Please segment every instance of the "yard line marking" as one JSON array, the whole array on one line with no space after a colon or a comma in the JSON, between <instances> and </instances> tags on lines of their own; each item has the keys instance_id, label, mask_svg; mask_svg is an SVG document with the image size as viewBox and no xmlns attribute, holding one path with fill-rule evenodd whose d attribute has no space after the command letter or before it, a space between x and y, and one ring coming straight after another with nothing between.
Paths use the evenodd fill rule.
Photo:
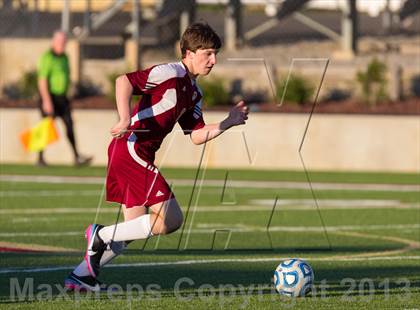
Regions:
<instances>
[{"instance_id":1,"label":"yard line marking","mask_svg":"<svg viewBox=\"0 0 420 310\"><path fill-rule=\"evenodd\" d=\"M257 226L245 225L241 224L237 226L234 224L214 224L214 225L205 223L197 225L197 229L192 230L193 233L214 233L215 230L220 229L228 229L234 232L263 232L267 231L266 227L261 226ZM350 230L374 230L397 229L420 229L420 224L394 224L388 225L353 225L331 226L326 226L326 229L330 232L334 232ZM322 232L323 230L322 226L271 226L269 229L270 232Z\"/></svg>"},{"instance_id":2,"label":"yard line marking","mask_svg":"<svg viewBox=\"0 0 420 310\"><path fill-rule=\"evenodd\" d=\"M100 195L101 191L97 190L56 190L54 191L50 190L22 191L16 190L11 191L0 191L0 197L51 197L60 196L58 197L65 196L96 196Z\"/></svg>"},{"instance_id":3,"label":"yard line marking","mask_svg":"<svg viewBox=\"0 0 420 310\"><path fill-rule=\"evenodd\" d=\"M410 203L412 204L403 203L399 200L359 199L318 199L319 206L326 208L332 207L337 208L343 207L345 208L350 207L358 209L368 207L374 208L391 207L407 205L412 205L413 207L420 208L420 203ZM305 206L314 206L314 199L278 199L277 205L281 206L286 205L298 207ZM248 204L253 205L260 205L272 207L275 199L253 199L248 201Z\"/></svg>"},{"instance_id":4,"label":"yard line marking","mask_svg":"<svg viewBox=\"0 0 420 310\"><path fill-rule=\"evenodd\" d=\"M366 203L353 202L348 200L320 200L320 208L327 210L346 210L369 209L420 209L420 205L416 203L401 203L397 201L390 201L389 203L386 201L366 201ZM46 208L0 208L0 214L77 214L83 214L96 212L96 208L69 207L57 208ZM221 206L215 205L217 206L198 206L195 212L235 212L242 211L247 212L269 211L273 208L266 205L237 205ZM280 205L283 207L276 212L287 211L301 211L314 210L314 205L312 200L291 200L278 200ZM101 210L101 213L110 213L115 214L115 209L112 207L106 208ZM180 208L184 211L187 208Z\"/></svg>"},{"instance_id":5,"label":"yard line marking","mask_svg":"<svg viewBox=\"0 0 420 310\"><path fill-rule=\"evenodd\" d=\"M266 232L266 226L257 226L229 224L207 224L198 224L196 228L191 230L192 233L214 233L215 230L222 228L228 229L234 232ZM420 229L420 224L392 224L390 225L353 225L331 226L327 226L327 230L331 232L335 232L351 230L374 230L397 229ZM83 235L83 231L69 231L65 232L1 232L0 237L15 237L38 236L68 236ZM268 230L271 232L319 232L323 231L322 226L273 226Z\"/></svg>"},{"instance_id":6,"label":"yard line marking","mask_svg":"<svg viewBox=\"0 0 420 310\"><path fill-rule=\"evenodd\" d=\"M45 208L23 209L0 209L0 214L19 214L23 215L30 214L81 214L92 213L96 212L96 208L83 208L77 207L75 208ZM110 213L115 214L115 210L113 209L105 209L101 211L104 213Z\"/></svg>"},{"instance_id":7,"label":"yard line marking","mask_svg":"<svg viewBox=\"0 0 420 310\"><path fill-rule=\"evenodd\" d=\"M11 242L0 241L0 248L4 251L8 252L9 250L14 251L37 252L79 252L79 250L75 249L60 247L44 245L36 244L30 244Z\"/></svg>"},{"instance_id":8,"label":"yard line marking","mask_svg":"<svg viewBox=\"0 0 420 310\"><path fill-rule=\"evenodd\" d=\"M270 262L278 262L283 260L290 259L290 257L271 257L267 258L251 258L213 259L193 260L189 260L169 262L153 262L137 263L115 264L104 265L103 268L119 268L142 267L179 266L197 264L231 263L247 263ZM420 256L385 256L381 257L314 257L302 258L308 262L315 261L325 262L336 261L367 261L390 260L416 260L420 259ZM19 273L29 273L46 272L57 271L72 270L76 266L57 266L55 267L22 268L13 267L0 269L0 274Z\"/></svg>"},{"instance_id":9,"label":"yard line marking","mask_svg":"<svg viewBox=\"0 0 420 310\"><path fill-rule=\"evenodd\" d=\"M15 233L9 232L11 233L0 233L0 237L23 237L32 236L41 237L54 235L55 236L74 236L78 235L82 236L83 234L82 230L80 231L58 232L29 232Z\"/></svg>"},{"instance_id":10,"label":"yard line marking","mask_svg":"<svg viewBox=\"0 0 420 310\"><path fill-rule=\"evenodd\" d=\"M30 223L41 222L50 223L54 221L58 221L63 219L57 216L53 217L52 216L44 217L38 217L30 216L28 217L16 217L12 218L10 222L13 223Z\"/></svg>"},{"instance_id":11,"label":"yard line marking","mask_svg":"<svg viewBox=\"0 0 420 310\"><path fill-rule=\"evenodd\" d=\"M365 238L372 239L376 239L391 241L405 244L406 246L402 248L398 249L391 250L387 250L379 252L361 254L357 255L360 257L377 256L382 256L402 254L409 251L414 250L420 249L420 242L408 239L398 237L390 236L382 236L356 232L348 232L345 231L341 232L336 232L336 234L348 236L360 237Z\"/></svg>"},{"instance_id":12,"label":"yard line marking","mask_svg":"<svg viewBox=\"0 0 420 310\"><path fill-rule=\"evenodd\" d=\"M420 191L420 185L416 184L368 184L346 183L321 183L312 183L313 188L317 190L349 190L372 191L394 191L403 192ZM70 184L98 184L103 185L104 179L103 177L86 177L64 176L41 176L19 175L0 175L0 181L41 183ZM229 186L235 188L264 188L279 189L283 188L288 189L305 189L309 190L309 185L305 182L264 181L247 181L231 180L229 182ZM168 181L176 186L192 186L195 180L185 179L168 179ZM204 180L203 186L223 187L223 180Z\"/></svg>"},{"instance_id":13,"label":"yard line marking","mask_svg":"<svg viewBox=\"0 0 420 310\"><path fill-rule=\"evenodd\" d=\"M104 177L87 177L65 176L57 176L35 175L0 175L0 181L20 182L41 183L64 184L103 184Z\"/></svg>"}]
</instances>

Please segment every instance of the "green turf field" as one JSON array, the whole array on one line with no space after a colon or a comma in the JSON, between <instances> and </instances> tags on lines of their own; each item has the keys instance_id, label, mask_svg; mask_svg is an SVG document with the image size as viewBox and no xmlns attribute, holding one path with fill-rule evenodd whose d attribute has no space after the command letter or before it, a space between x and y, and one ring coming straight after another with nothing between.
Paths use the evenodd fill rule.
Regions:
<instances>
[{"instance_id":1,"label":"green turf field","mask_svg":"<svg viewBox=\"0 0 420 310\"><path fill-rule=\"evenodd\" d=\"M79 308L112 309L116 308L179 309L308 309L418 309L420 304L420 178L414 174L319 172L309 173L313 188L313 194L303 172L283 171L255 171L229 170L226 178L226 170L211 170L198 174L197 186L193 189L195 169L162 169L183 208L186 220L183 228L173 234L132 243L127 251L103 270L100 279L118 291L98 294L74 293L63 292L63 280L72 267L80 262L85 245L84 230L89 223L113 224L118 218L119 205L104 203L103 188L105 167L77 169L66 167L37 168L28 166L2 165L0 173L0 246L2 250L0 264L0 308L70 309ZM291 257L306 258L315 271L315 287L312 295L305 298L292 299L278 295L270 284L274 269L282 260Z\"/></svg>"}]
</instances>

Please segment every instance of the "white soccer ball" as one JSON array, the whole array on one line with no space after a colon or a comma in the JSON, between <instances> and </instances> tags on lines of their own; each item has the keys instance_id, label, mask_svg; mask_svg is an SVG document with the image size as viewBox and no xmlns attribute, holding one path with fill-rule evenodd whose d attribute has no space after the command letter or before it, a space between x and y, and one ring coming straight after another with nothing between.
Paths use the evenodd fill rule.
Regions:
<instances>
[{"instance_id":1,"label":"white soccer ball","mask_svg":"<svg viewBox=\"0 0 420 310\"><path fill-rule=\"evenodd\" d=\"M312 269L310 265L305 261L300 259L294 258L295 259L290 259L283 262L278 265L274 273L274 282L275 288L279 294L288 296L293 297L305 296L311 289L313 284L314 278L314 274Z\"/></svg>"}]
</instances>

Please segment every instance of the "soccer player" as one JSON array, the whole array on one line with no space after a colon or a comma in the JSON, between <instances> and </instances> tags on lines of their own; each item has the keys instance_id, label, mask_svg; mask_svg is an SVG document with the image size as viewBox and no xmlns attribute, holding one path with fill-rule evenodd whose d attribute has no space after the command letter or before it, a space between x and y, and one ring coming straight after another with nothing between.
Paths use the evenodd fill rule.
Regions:
<instances>
[{"instance_id":1,"label":"soccer player","mask_svg":"<svg viewBox=\"0 0 420 310\"><path fill-rule=\"evenodd\" d=\"M182 36L180 43L182 58L180 62L157 65L143 71L138 71L119 76L116 81L116 101L119 118L119 122L110 130L114 138L108 149L107 200L122 204L124 222L108 226L92 224L86 229L87 247L84 261L74 269L64 282L68 288L100 290L100 285L97 279L100 268L122 252L127 243L133 240L143 239L162 234L168 234L177 230L183 224L183 215L175 197L167 183L153 163L157 151L166 135L171 132L177 122L185 133L189 135L193 143L198 145L215 138L231 127L244 124L248 117L248 108L242 100L234 106L224 120L216 124L204 124L201 108L203 95L196 82L197 76L209 74L216 62L216 56L221 46L220 38L208 24L196 23L189 26ZM143 96L130 117L130 101L133 94Z\"/></svg>"},{"instance_id":2,"label":"soccer player","mask_svg":"<svg viewBox=\"0 0 420 310\"><path fill-rule=\"evenodd\" d=\"M41 113L43 117L49 115L54 117L59 116L63 121L65 125L68 139L72 148L74 156L74 161L75 165L83 165L91 163L92 157L82 156L77 150L72 120L70 103L67 97L67 93L70 83L70 74L68 57L65 52L67 37L65 33L61 31L56 31L53 36L51 49L45 52L41 57L38 64L38 88L41 98ZM38 166L47 166L42 151L39 153Z\"/></svg>"}]
</instances>

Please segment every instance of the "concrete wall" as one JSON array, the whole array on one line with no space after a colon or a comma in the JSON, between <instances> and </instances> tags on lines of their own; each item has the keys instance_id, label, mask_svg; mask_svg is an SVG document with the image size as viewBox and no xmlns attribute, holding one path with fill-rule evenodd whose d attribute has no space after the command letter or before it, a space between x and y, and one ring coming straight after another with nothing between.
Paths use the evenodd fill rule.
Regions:
<instances>
[{"instance_id":1,"label":"concrete wall","mask_svg":"<svg viewBox=\"0 0 420 310\"><path fill-rule=\"evenodd\" d=\"M307 168L316 170L387 171L418 172L420 168L420 121L417 116L359 116L337 115L316 115L312 118L302 151ZM204 160L211 167L234 167L276 169L302 169L298 151L308 116L301 114L272 114L257 113L251 114L247 125L239 127L225 133L207 146ZM94 156L94 165L104 165L107 161L107 146L110 140L109 128L117 121L117 114L113 111L77 110L73 113L78 144L82 153ZM19 142L19 133L36 123L40 119L38 110L8 109L0 109L0 162L33 163L36 158L35 154L26 154ZM167 166L196 166L201 155L202 147L193 145L187 136L183 135L178 125L173 132L167 137L158 154L156 164ZM63 123L57 122L63 137L47 149L46 156L47 162L66 164L72 162L71 150L64 135ZM207 123L219 121L225 117L225 113L215 112L206 112L205 117Z\"/></svg>"},{"instance_id":2,"label":"concrete wall","mask_svg":"<svg viewBox=\"0 0 420 310\"><path fill-rule=\"evenodd\" d=\"M1 90L6 84L18 81L22 77L25 72L36 70L38 61L41 55L51 46L51 39L0 39L0 96ZM108 80L108 75L115 73L123 73L127 71L127 66L124 59L111 61L107 60L87 60L83 62L82 74L81 78L92 82L97 85L105 92L109 90L111 85ZM73 82L78 79L78 69L76 59L78 46L74 40L69 40L66 51L70 59L71 71L71 78Z\"/></svg>"},{"instance_id":3,"label":"concrete wall","mask_svg":"<svg viewBox=\"0 0 420 310\"><path fill-rule=\"evenodd\" d=\"M39 59L44 52L50 48L51 44L51 39L2 39L0 42L0 90L6 84L18 81L28 71L36 70ZM69 57L70 63L71 78L74 82L79 74L76 60L78 51L78 45L75 40L69 40L66 51Z\"/></svg>"},{"instance_id":4,"label":"concrete wall","mask_svg":"<svg viewBox=\"0 0 420 310\"><path fill-rule=\"evenodd\" d=\"M0 89L6 84L20 79L25 72L36 69L37 62L42 53L50 47L50 40L42 39L28 39L24 40L18 39L2 39L0 42Z\"/></svg>"}]
</instances>

